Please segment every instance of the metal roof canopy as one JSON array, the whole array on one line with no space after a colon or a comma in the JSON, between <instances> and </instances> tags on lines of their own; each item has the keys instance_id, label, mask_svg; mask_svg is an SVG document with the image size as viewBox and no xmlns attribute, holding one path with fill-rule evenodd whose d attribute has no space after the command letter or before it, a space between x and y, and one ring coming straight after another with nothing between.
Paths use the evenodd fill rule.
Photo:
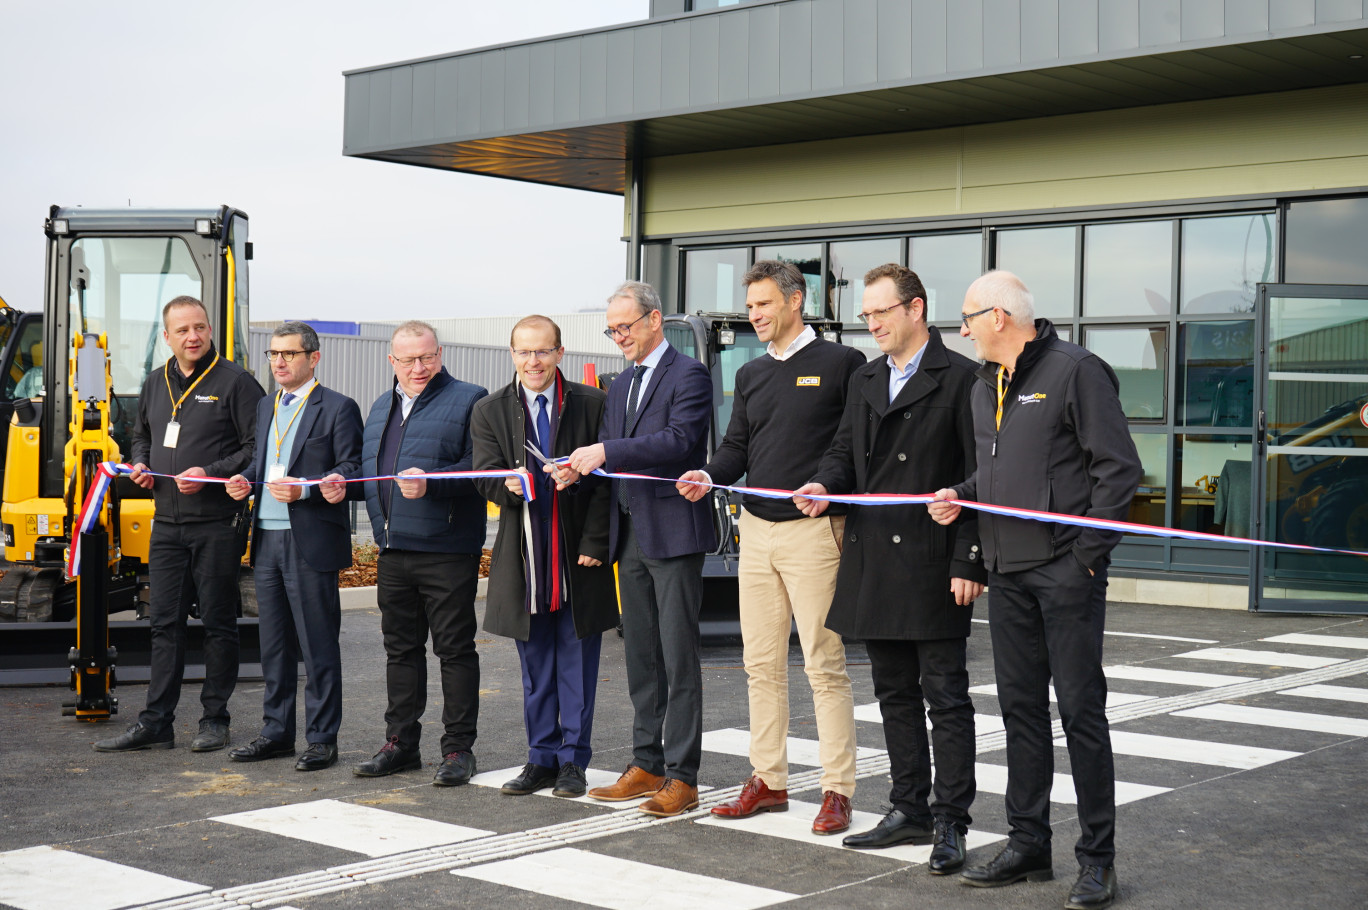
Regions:
<instances>
[{"instance_id":1,"label":"metal roof canopy","mask_svg":"<svg viewBox=\"0 0 1368 910\"><path fill-rule=\"evenodd\" d=\"M630 24L346 72L344 155L620 194L634 153L652 157L1012 120L1368 81L1368 0L928 0L775 0Z\"/></svg>"}]
</instances>

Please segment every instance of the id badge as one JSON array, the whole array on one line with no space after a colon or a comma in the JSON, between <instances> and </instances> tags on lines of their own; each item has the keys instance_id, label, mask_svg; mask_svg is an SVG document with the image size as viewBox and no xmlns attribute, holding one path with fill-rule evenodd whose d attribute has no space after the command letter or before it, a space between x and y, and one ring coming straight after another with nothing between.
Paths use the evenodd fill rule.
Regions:
<instances>
[{"instance_id":1,"label":"id badge","mask_svg":"<svg viewBox=\"0 0 1368 910\"><path fill-rule=\"evenodd\" d=\"M286 476L286 466L279 463L274 463L268 466L266 480L269 484L275 482Z\"/></svg>"},{"instance_id":2,"label":"id badge","mask_svg":"<svg viewBox=\"0 0 1368 910\"><path fill-rule=\"evenodd\" d=\"M173 420L167 423L164 440L164 447L172 449L177 447L179 433L181 428L178 422Z\"/></svg>"}]
</instances>

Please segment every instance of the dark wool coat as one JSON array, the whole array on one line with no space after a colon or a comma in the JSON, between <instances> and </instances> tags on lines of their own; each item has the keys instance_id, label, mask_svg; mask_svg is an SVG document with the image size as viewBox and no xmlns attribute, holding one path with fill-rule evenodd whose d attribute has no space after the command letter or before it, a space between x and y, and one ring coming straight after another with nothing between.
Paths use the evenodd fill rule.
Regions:
<instances>
[{"instance_id":1,"label":"dark wool coat","mask_svg":"<svg viewBox=\"0 0 1368 910\"><path fill-rule=\"evenodd\" d=\"M977 364L947 349L933 326L920 366L891 404L888 400L889 365L882 356L853 373L841 425L813 480L835 493L929 493L959 483L975 471L973 425L969 403ZM826 625L834 631L855 639L922 640L967 637L973 606L957 606L949 588L951 576L981 582L985 580L974 512L965 509L956 523L946 528L933 522L925 505L853 506L846 521L844 545L833 602Z\"/></svg>"},{"instance_id":2,"label":"dark wool coat","mask_svg":"<svg viewBox=\"0 0 1368 910\"><path fill-rule=\"evenodd\" d=\"M568 490L560 494L560 531L563 555L568 564L569 602L578 638L615 628L619 618L613 569L608 554L608 529L611 486L605 483ZM527 641L530 629L524 559L524 501L508 491L502 478L475 480L478 489L501 510L488 583L484 629L490 633ZM472 420L475 470L528 467L524 408L516 381L476 403ZM553 428L553 452L558 456L567 455L577 448L597 442L606 394L591 386L564 381L564 405ZM602 566L588 567L577 565L580 553L601 560ZM540 472L542 465L533 458L529 471Z\"/></svg>"}]
</instances>

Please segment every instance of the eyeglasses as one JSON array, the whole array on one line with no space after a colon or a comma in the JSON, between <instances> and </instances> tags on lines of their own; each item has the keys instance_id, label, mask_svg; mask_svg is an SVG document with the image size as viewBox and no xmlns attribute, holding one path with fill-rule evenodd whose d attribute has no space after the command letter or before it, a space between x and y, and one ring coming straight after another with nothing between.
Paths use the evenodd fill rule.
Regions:
<instances>
[{"instance_id":1,"label":"eyeglasses","mask_svg":"<svg viewBox=\"0 0 1368 910\"><path fill-rule=\"evenodd\" d=\"M989 307L972 313L962 314L962 325L967 328L969 320L976 317L990 312L995 309L1002 309L997 307ZM1011 317L1011 312L1002 308L1003 315Z\"/></svg>"},{"instance_id":2,"label":"eyeglasses","mask_svg":"<svg viewBox=\"0 0 1368 910\"><path fill-rule=\"evenodd\" d=\"M411 369L415 362L419 362L425 367L431 367L440 360L441 354L440 350L436 352L423 354L415 357L398 357L391 355L391 358L394 363L406 369Z\"/></svg>"},{"instance_id":3,"label":"eyeglasses","mask_svg":"<svg viewBox=\"0 0 1368 910\"><path fill-rule=\"evenodd\" d=\"M520 360L525 360L530 358L534 355L539 359L546 359L559 351L560 347L549 349L521 350L513 349L511 351L513 358Z\"/></svg>"},{"instance_id":4,"label":"eyeglasses","mask_svg":"<svg viewBox=\"0 0 1368 910\"><path fill-rule=\"evenodd\" d=\"M273 350L268 350L264 352L268 361L280 360L286 363L292 362L295 357L302 354L306 355L311 352L300 350L285 350L281 351Z\"/></svg>"},{"instance_id":5,"label":"eyeglasses","mask_svg":"<svg viewBox=\"0 0 1368 910\"><path fill-rule=\"evenodd\" d=\"M862 322L868 324L870 320L876 318L880 320L884 319L893 311L901 307L906 307L911 305L912 301L904 301L891 307L865 312L856 313L857 318Z\"/></svg>"},{"instance_id":6,"label":"eyeglasses","mask_svg":"<svg viewBox=\"0 0 1368 910\"><path fill-rule=\"evenodd\" d=\"M603 334L607 337L611 338L624 337L628 336L632 327L638 322L650 315L651 310L649 310L630 323L607 328L603 330Z\"/></svg>"}]
</instances>

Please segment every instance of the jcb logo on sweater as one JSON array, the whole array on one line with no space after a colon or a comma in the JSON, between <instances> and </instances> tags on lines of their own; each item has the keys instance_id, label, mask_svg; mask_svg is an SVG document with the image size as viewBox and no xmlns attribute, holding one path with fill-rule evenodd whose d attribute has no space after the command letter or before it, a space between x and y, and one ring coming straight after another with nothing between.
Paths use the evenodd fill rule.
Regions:
<instances>
[{"instance_id":1,"label":"jcb logo on sweater","mask_svg":"<svg viewBox=\"0 0 1368 910\"><path fill-rule=\"evenodd\" d=\"M805 386L816 387L820 386L821 380L821 376L802 376L797 377L796 386L801 387Z\"/></svg>"}]
</instances>

